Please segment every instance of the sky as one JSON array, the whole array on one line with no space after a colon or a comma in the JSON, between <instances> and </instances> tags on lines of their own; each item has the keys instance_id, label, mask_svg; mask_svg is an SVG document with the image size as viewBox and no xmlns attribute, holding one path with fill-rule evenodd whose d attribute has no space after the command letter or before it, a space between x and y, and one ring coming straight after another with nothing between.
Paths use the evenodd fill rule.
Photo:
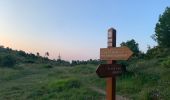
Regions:
<instances>
[{"instance_id":1,"label":"sky","mask_svg":"<svg viewBox=\"0 0 170 100\"><path fill-rule=\"evenodd\" d=\"M117 46L120 46L121 42L133 39L138 43L141 51L146 52L148 45L153 46L157 45L155 41L150 36L155 33L154 31L155 25L158 21L159 15L162 14L167 6L170 6L170 0L0 0L0 45L7 47L13 48L15 50L23 50L29 53L34 53L39 52L41 56L44 56L45 52L49 52L51 59L57 59L60 53L62 59L71 61L72 60L78 60L99 59L99 54L100 48L104 48L107 47L107 30L112 27L117 30Z\"/></svg>"}]
</instances>

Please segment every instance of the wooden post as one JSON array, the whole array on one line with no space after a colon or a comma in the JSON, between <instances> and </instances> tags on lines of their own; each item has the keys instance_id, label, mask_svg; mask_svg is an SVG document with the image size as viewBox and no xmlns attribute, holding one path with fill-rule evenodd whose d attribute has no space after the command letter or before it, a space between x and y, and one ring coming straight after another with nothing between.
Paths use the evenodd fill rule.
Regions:
<instances>
[{"instance_id":1,"label":"wooden post","mask_svg":"<svg viewBox=\"0 0 170 100\"><path fill-rule=\"evenodd\" d=\"M112 76L114 77L108 78L106 80L106 100L116 100L116 76ZM116 47L116 30L112 28L111 27L108 31L108 48L115 47ZM116 64L116 61L114 60L111 60L107 61L107 64Z\"/></svg>"},{"instance_id":2,"label":"wooden post","mask_svg":"<svg viewBox=\"0 0 170 100\"><path fill-rule=\"evenodd\" d=\"M108 31L108 47L106 48L100 48L100 60L106 60L107 62L107 64L100 64L96 71L96 73L97 73L99 77L103 78L107 78L106 81L106 100L115 100L116 98L116 75L117 75L121 74L123 70L122 69L122 65L118 64L116 64L116 60L127 60L132 56L133 52L127 47L116 47L116 30L114 28L110 28ZM120 68L117 68L118 67Z\"/></svg>"}]
</instances>

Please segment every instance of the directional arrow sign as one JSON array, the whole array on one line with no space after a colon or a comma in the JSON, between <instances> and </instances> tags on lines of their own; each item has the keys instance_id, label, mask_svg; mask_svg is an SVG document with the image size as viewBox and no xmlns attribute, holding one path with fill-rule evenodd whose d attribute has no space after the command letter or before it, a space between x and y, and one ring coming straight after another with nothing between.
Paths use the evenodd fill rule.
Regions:
<instances>
[{"instance_id":1,"label":"directional arrow sign","mask_svg":"<svg viewBox=\"0 0 170 100\"><path fill-rule=\"evenodd\" d=\"M97 73L99 77L103 78L108 77L113 77L113 76L121 74L123 71L122 66L119 64L100 64L97 70L96 69L96 73Z\"/></svg>"},{"instance_id":2,"label":"directional arrow sign","mask_svg":"<svg viewBox=\"0 0 170 100\"><path fill-rule=\"evenodd\" d=\"M101 48L100 51L100 59L103 60L128 60L133 53L128 47L124 46L123 47L119 47L105 48Z\"/></svg>"}]
</instances>

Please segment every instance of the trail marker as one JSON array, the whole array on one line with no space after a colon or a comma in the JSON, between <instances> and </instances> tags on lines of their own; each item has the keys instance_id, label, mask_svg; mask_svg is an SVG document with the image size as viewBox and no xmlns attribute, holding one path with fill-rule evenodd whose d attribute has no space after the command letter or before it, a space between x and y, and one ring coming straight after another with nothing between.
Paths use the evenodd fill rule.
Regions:
<instances>
[{"instance_id":1,"label":"trail marker","mask_svg":"<svg viewBox=\"0 0 170 100\"><path fill-rule=\"evenodd\" d=\"M107 62L107 64L103 64L99 65L98 69L96 71L97 75L102 78L107 78L106 81L107 86L106 87L106 100L115 100L116 96L116 75L118 75L122 73L122 66L118 64L116 64L116 60L128 60L133 53L128 47L116 47L116 30L114 28L110 28L108 31L108 48L101 48L100 51L100 59L102 60L106 60Z\"/></svg>"},{"instance_id":2,"label":"trail marker","mask_svg":"<svg viewBox=\"0 0 170 100\"><path fill-rule=\"evenodd\" d=\"M97 70L96 69L96 73L97 73L99 77L103 78L108 77L113 77L113 76L121 74L123 72L122 65L118 64L100 64Z\"/></svg>"},{"instance_id":3,"label":"trail marker","mask_svg":"<svg viewBox=\"0 0 170 100\"><path fill-rule=\"evenodd\" d=\"M120 47L106 48L101 48L100 51L100 60L128 60L133 53L128 47L124 46L125 47Z\"/></svg>"}]
</instances>

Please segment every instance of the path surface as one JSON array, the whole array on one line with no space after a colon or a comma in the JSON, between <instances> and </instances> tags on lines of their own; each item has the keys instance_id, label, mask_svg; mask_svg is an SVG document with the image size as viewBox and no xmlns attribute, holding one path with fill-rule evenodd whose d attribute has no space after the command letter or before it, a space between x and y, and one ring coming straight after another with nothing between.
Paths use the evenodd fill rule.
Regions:
<instances>
[{"instance_id":1,"label":"path surface","mask_svg":"<svg viewBox=\"0 0 170 100\"><path fill-rule=\"evenodd\" d=\"M89 88L101 94L106 95L106 92L103 90L94 86L93 86L89 87ZM128 99L122 96L118 95L116 95L116 100L131 100L129 99Z\"/></svg>"}]
</instances>

